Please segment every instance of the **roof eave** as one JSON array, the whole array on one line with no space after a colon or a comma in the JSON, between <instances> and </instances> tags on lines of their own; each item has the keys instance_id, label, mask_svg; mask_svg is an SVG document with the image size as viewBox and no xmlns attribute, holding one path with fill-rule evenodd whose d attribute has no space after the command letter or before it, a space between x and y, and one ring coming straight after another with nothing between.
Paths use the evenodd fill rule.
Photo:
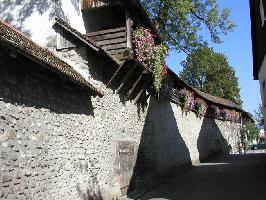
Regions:
<instances>
[{"instance_id":1,"label":"roof eave","mask_svg":"<svg viewBox=\"0 0 266 200\"><path fill-rule=\"evenodd\" d=\"M16 52L36 62L42 66L46 67L50 70L63 75L73 82L77 83L81 86L86 88L90 90L93 95L98 95L102 97L104 93L100 89L96 87L91 83L86 80L80 75L70 66L47 49L40 46L34 42L29 38L19 31L10 25L1 20L0 21L0 40L2 45L5 45L6 48L10 48L11 50Z\"/></svg>"},{"instance_id":2,"label":"roof eave","mask_svg":"<svg viewBox=\"0 0 266 200\"><path fill-rule=\"evenodd\" d=\"M258 72L260 68L258 65L258 57L257 48L258 50L256 39L258 37L256 32L255 13L255 5L256 1L252 0L249 1L250 5L250 11L251 29L251 35L252 43L253 61L253 76L254 80L258 80Z\"/></svg>"}]
</instances>

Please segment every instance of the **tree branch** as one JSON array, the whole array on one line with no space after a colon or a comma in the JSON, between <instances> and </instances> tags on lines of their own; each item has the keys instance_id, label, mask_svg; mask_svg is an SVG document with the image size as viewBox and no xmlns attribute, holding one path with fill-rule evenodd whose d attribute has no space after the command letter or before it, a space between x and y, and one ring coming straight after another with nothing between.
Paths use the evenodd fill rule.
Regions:
<instances>
[{"instance_id":1,"label":"tree branch","mask_svg":"<svg viewBox=\"0 0 266 200\"><path fill-rule=\"evenodd\" d=\"M206 24L206 20L198 15L199 14L195 14L197 13L195 12L191 9L190 8L191 13L197 18L200 20L204 21Z\"/></svg>"}]
</instances>

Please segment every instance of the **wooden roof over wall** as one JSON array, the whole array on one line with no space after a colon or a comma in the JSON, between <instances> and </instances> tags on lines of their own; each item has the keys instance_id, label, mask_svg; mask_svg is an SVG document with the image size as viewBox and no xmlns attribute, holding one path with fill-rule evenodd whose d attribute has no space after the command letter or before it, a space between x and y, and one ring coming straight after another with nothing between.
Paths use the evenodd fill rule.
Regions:
<instances>
[{"instance_id":1,"label":"wooden roof over wall","mask_svg":"<svg viewBox=\"0 0 266 200\"><path fill-rule=\"evenodd\" d=\"M88 89L95 95L103 96L103 92L98 88L84 78L69 65L61 59L53 54L52 52L47 49L40 46L34 42L29 38L19 31L10 25L1 20L0 21L0 45L4 45L17 53L21 54L28 58L49 69L65 76L70 80Z\"/></svg>"},{"instance_id":2,"label":"wooden roof over wall","mask_svg":"<svg viewBox=\"0 0 266 200\"><path fill-rule=\"evenodd\" d=\"M60 18L56 18L55 20L55 24L59 25L65 29L67 31L68 31L73 34L73 36L80 38L80 40L86 44L88 43L94 46L98 51L103 52L103 55L110 59L116 64L121 67L120 68L128 62L130 61L137 62L139 66L140 65L143 65L143 68L149 70L149 68L145 65L137 61L136 59L132 58L128 59L121 63L119 62L107 52L95 43L92 41L85 35L80 34L77 30L74 29L68 24L61 19ZM200 91L194 88L182 80L180 78L177 74L170 69L168 69L168 73L176 80L182 85L186 88L192 91L198 95L200 97L210 102L218 105L227 107L233 109L235 109L242 112L243 110L242 108L231 101L214 96Z\"/></svg>"},{"instance_id":3,"label":"wooden roof over wall","mask_svg":"<svg viewBox=\"0 0 266 200\"><path fill-rule=\"evenodd\" d=\"M191 86L184 81L174 72L170 69L168 69L168 73L175 79L180 83L187 89L194 92L198 96L210 102L218 105L227 107L233 109L235 109L242 112L243 111L244 111L240 106L236 104L229 100L228 100L218 97L212 95L201 91Z\"/></svg>"}]
</instances>

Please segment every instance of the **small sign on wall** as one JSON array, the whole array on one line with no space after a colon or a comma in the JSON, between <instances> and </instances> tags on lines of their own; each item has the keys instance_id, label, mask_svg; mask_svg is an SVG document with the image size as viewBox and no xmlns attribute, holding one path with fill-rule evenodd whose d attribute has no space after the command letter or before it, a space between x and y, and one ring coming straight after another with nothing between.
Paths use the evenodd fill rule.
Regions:
<instances>
[{"instance_id":1,"label":"small sign on wall","mask_svg":"<svg viewBox=\"0 0 266 200\"><path fill-rule=\"evenodd\" d=\"M117 154L119 162L120 181L121 194L123 195L127 194L128 188L130 183L134 168L134 143L129 141L119 141L117 145Z\"/></svg>"}]
</instances>

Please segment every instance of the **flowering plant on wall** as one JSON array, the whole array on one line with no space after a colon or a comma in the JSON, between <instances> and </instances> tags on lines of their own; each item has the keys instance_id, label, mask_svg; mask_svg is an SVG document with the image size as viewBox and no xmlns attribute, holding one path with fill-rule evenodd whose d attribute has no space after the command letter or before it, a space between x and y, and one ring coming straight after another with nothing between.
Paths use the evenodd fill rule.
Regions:
<instances>
[{"instance_id":1,"label":"flowering plant on wall","mask_svg":"<svg viewBox=\"0 0 266 200\"><path fill-rule=\"evenodd\" d=\"M150 60L151 60L154 49L154 40L153 35L149 29L145 29L141 27L134 30L133 35L133 39L134 51L135 55L139 61L145 63Z\"/></svg>"},{"instance_id":2,"label":"flowering plant on wall","mask_svg":"<svg viewBox=\"0 0 266 200\"><path fill-rule=\"evenodd\" d=\"M215 108L215 116L218 118L220 118L221 110L218 106L214 106Z\"/></svg>"},{"instance_id":3,"label":"flowering plant on wall","mask_svg":"<svg viewBox=\"0 0 266 200\"><path fill-rule=\"evenodd\" d=\"M182 108L182 110L186 112L190 111L194 111L196 113L197 117L205 116L205 115L208 109L208 115L211 117L218 119L222 119L230 121L238 121L240 117L239 113L233 110L230 110L222 108L216 105L212 105L208 106L206 102L203 99L199 98L194 99L194 93L188 90L184 89L183 89L178 92L178 98L181 104Z\"/></svg>"},{"instance_id":4,"label":"flowering plant on wall","mask_svg":"<svg viewBox=\"0 0 266 200\"><path fill-rule=\"evenodd\" d=\"M187 90L183 89L179 91L178 94L179 99L181 103L185 102L187 99L186 100L187 96L186 91Z\"/></svg>"},{"instance_id":5,"label":"flowering plant on wall","mask_svg":"<svg viewBox=\"0 0 266 200\"><path fill-rule=\"evenodd\" d=\"M174 88L174 80L169 75L165 74L163 77L163 83L162 88L160 92L160 98L162 98L166 100L170 100L171 99L171 95Z\"/></svg>"},{"instance_id":6,"label":"flowering plant on wall","mask_svg":"<svg viewBox=\"0 0 266 200\"><path fill-rule=\"evenodd\" d=\"M158 95L159 94L162 84L163 77L167 74L167 67L165 64L165 59L167 55L168 51L167 47L166 46L162 44L158 45L155 44L154 36L152 33L150 29L145 29L141 27L133 31L133 36L134 52L137 59L141 62L147 64L151 67L153 73L154 83L154 87Z\"/></svg>"},{"instance_id":7,"label":"flowering plant on wall","mask_svg":"<svg viewBox=\"0 0 266 200\"><path fill-rule=\"evenodd\" d=\"M215 118L220 119L221 119L229 121L235 121L239 120L240 115L236 111L223 108L221 108L215 105L211 105L208 109L209 109L209 114Z\"/></svg>"},{"instance_id":8,"label":"flowering plant on wall","mask_svg":"<svg viewBox=\"0 0 266 200\"><path fill-rule=\"evenodd\" d=\"M195 101L194 98L194 93L189 91L190 90L183 89L179 91L178 94L179 99L182 106L183 111L187 112L190 111L194 110Z\"/></svg>"},{"instance_id":9,"label":"flowering plant on wall","mask_svg":"<svg viewBox=\"0 0 266 200\"><path fill-rule=\"evenodd\" d=\"M197 98L196 98L194 106L194 109L198 117L199 116L204 116L206 112L207 108L207 104L206 103L203 99Z\"/></svg>"},{"instance_id":10,"label":"flowering plant on wall","mask_svg":"<svg viewBox=\"0 0 266 200\"><path fill-rule=\"evenodd\" d=\"M237 121L239 119L239 115L236 111L232 110L224 109L226 114L226 116L225 120L233 121Z\"/></svg>"},{"instance_id":11,"label":"flowering plant on wall","mask_svg":"<svg viewBox=\"0 0 266 200\"><path fill-rule=\"evenodd\" d=\"M161 44L154 47L152 58L149 62L149 64L151 67L153 72L154 80L154 84L155 90L156 90L158 94L162 85L163 76L165 76L165 71L167 70L163 69L166 67L165 62L165 58L167 54L167 48L165 45Z\"/></svg>"},{"instance_id":12,"label":"flowering plant on wall","mask_svg":"<svg viewBox=\"0 0 266 200\"><path fill-rule=\"evenodd\" d=\"M167 72L168 67L165 63L162 68L162 75L163 79L165 76L166 78Z\"/></svg>"},{"instance_id":13,"label":"flowering plant on wall","mask_svg":"<svg viewBox=\"0 0 266 200\"><path fill-rule=\"evenodd\" d=\"M225 120L226 120L227 113L226 113L225 109L221 109L220 113L220 117Z\"/></svg>"}]
</instances>

